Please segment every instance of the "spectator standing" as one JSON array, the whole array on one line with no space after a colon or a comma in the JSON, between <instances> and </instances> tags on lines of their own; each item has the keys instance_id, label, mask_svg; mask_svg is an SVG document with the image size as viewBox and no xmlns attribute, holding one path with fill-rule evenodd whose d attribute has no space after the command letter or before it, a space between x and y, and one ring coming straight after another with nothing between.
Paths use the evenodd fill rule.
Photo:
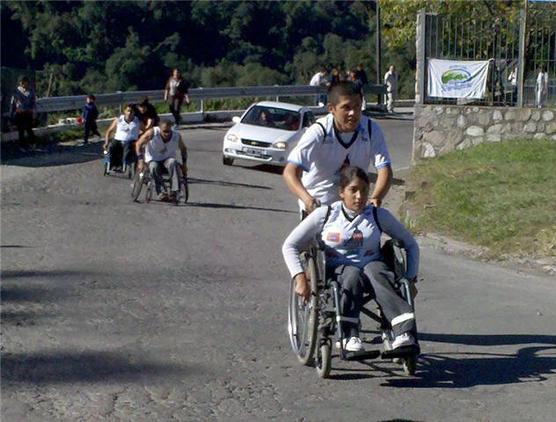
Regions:
<instances>
[{"instance_id":1,"label":"spectator standing","mask_svg":"<svg viewBox=\"0 0 556 422\"><path fill-rule=\"evenodd\" d=\"M368 84L368 78L363 66L363 64L359 64L357 67L356 74L357 72L357 78L360 79L363 85L364 86Z\"/></svg>"},{"instance_id":2,"label":"spectator standing","mask_svg":"<svg viewBox=\"0 0 556 422\"><path fill-rule=\"evenodd\" d=\"M548 94L548 74L546 71L544 66L541 66L538 73L536 81L536 106L539 108L543 107L546 101Z\"/></svg>"},{"instance_id":3,"label":"spectator standing","mask_svg":"<svg viewBox=\"0 0 556 422\"><path fill-rule=\"evenodd\" d=\"M349 73L349 78L353 83L355 88L360 92L362 100L362 105L361 107L362 111L366 110L366 102L364 94L364 86L363 82L359 77L357 70L351 70Z\"/></svg>"},{"instance_id":4,"label":"spectator standing","mask_svg":"<svg viewBox=\"0 0 556 422\"><path fill-rule=\"evenodd\" d=\"M165 87L164 100L168 102L170 111L174 117L175 126L179 127L181 120L181 106L184 101L189 106L190 102L188 94L189 87L189 83L183 79L180 71L177 68L173 70L172 75L168 80Z\"/></svg>"},{"instance_id":5,"label":"spectator standing","mask_svg":"<svg viewBox=\"0 0 556 422\"><path fill-rule=\"evenodd\" d=\"M95 95L88 95L86 99L86 105L84 106L82 115L84 126L84 139L83 137L84 144L87 144L90 133L91 134L101 137L101 135L98 130L97 123L96 121L99 115L99 113L95 103L96 99Z\"/></svg>"},{"instance_id":6,"label":"spectator standing","mask_svg":"<svg viewBox=\"0 0 556 422\"><path fill-rule=\"evenodd\" d=\"M28 149L30 145L34 142L35 138L32 128L33 126L33 120L36 116L36 98L34 90L30 87L30 81L28 77L24 76L19 79L19 84L14 93L11 100L11 116L18 130L19 142L20 148L24 150ZM27 133L28 139L25 138L25 132Z\"/></svg>"},{"instance_id":7,"label":"spectator standing","mask_svg":"<svg viewBox=\"0 0 556 422\"><path fill-rule=\"evenodd\" d=\"M387 88L386 102L387 106L387 110L390 114L394 112L394 103L397 98L398 94L398 82L399 76L395 69L395 65L391 65L386 73L384 77L384 82Z\"/></svg>"},{"instance_id":8,"label":"spectator standing","mask_svg":"<svg viewBox=\"0 0 556 422\"><path fill-rule=\"evenodd\" d=\"M326 77L329 71L323 66L320 71L313 75L310 81L309 86L317 86L324 87L328 85ZM326 104L327 100L326 94L318 94L316 97L316 105L322 107Z\"/></svg>"},{"instance_id":9,"label":"spectator standing","mask_svg":"<svg viewBox=\"0 0 556 422\"><path fill-rule=\"evenodd\" d=\"M511 71L508 77L508 82L509 82L511 86L512 92L511 104L515 104L517 100L517 69L515 66Z\"/></svg>"}]
</instances>

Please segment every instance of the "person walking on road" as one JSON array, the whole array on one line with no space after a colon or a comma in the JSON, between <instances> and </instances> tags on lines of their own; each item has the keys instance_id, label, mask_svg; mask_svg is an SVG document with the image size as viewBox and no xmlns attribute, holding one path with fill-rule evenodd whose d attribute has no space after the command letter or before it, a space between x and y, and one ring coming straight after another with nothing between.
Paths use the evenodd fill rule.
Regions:
<instances>
[{"instance_id":1,"label":"person walking on road","mask_svg":"<svg viewBox=\"0 0 556 422\"><path fill-rule=\"evenodd\" d=\"M96 99L95 95L88 95L86 99L86 105L84 106L82 115L84 127L84 136L83 140L84 144L88 144L88 139L90 134L97 135L95 136L102 137L98 129L96 121L99 115L99 113L95 103Z\"/></svg>"},{"instance_id":2,"label":"person walking on road","mask_svg":"<svg viewBox=\"0 0 556 422\"><path fill-rule=\"evenodd\" d=\"M308 214L321 204L328 205L339 199L337 187L340 171L348 164L367 170L372 160L377 172L377 180L369 201L376 206L380 206L391 185L393 176L391 166L391 161L382 129L378 123L363 115L361 110L362 100L360 91L351 81L343 81L329 88L329 114L321 118L308 128L290 154L283 175L286 184L292 193L299 199L302 212Z\"/></svg>"},{"instance_id":3,"label":"person walking on road","mask_svg":"<svg viewBox=\"0 0 556 422\"><path fill-rule=\"evenodd\" d=\"M398 82L399 76L395 69L395 65L391 65L388 71L384 76L384 83L387 88L386 100L387 110L390 114L394 112L394 103L397 99L398 95Z\"/></svg>"},{"instance_id":4,"label":"person walking on road","mask_svg":"<svg viewBox=\"0 0 556 422\"><path fill-rule=\"evenodd\" d=\"M14 93L11 100L10 113L14 122L17 127L18 133L19 146L22 150L26 150L32 145L35 140L35 137L32 129L33 125L33 121L36 116L36 98L34 90L30 87L30 81L28 77L24 76L19 79L19 84ZM25 137L25 133L27 133L27 138Z\"/></svg>"},{"instance_id":5,"label":"person walking on road","mask_svg":"<svg viewBox=\"0 0 556 422\"><path fill-rule=\"evenodd\" d=\"M175 126L179 127L181 120L181 107L184 100L187 106L190 104L188 93L189 87L189 83L183 79L180 71L177 68L173 70L172 75L167 81L164 93L164 100L168 102L170 112L174 117Z\"/></svg>"}]
</instances>

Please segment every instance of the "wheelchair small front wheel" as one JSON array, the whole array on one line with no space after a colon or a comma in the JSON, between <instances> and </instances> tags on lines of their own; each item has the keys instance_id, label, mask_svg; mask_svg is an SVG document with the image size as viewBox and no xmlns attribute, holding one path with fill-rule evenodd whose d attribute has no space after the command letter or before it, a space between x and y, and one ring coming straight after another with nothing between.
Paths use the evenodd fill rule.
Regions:
<instances>
[{"instance_id":1,"label":"wheelchair small front wheel","mask_svg":"<svg viewBox=\"0 0 556 422\"><path fill-rule=\"evenodd\" d=\"M415 375L417 363L417 357L416 355L412 355L404 358L402 358L402 366L404 371L404 375L411 376Z\"/></svg>"},{"instance_id":2,"label":"wheelchair small front wheel","mask_svg":"<svg viewBox=\"0 0 556 422\"><path fill-rule=\"evenodd\" d=\"M331 345L330 341L323 341L319 347L316 352L316 360L315 365L319 378L328 378L331 370Z\"/></svg>"}]
</instances>

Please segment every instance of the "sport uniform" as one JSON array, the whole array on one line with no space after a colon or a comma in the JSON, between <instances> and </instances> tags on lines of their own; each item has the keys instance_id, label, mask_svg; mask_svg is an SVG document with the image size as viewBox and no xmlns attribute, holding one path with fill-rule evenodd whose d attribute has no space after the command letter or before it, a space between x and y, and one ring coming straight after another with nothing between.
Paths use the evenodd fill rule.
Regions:
<instances>
[{"instance_id":1,"label":"sport uniform","mask_svg":"<svg viewBox=\"0 0 556 422\"><path fill-rule=\"evenodd\" d=\"M149 169L154 178L157 192L160 195L162 183L161 166L164 166L168 172L171 182L171 191L176 193L179 189L179 182L176 167L178 161L176 157L179 148L180 136L178 132L172 130L172 135L169 141L165 142L161 136L159 127L153 127L153 138L147 144L145 150L145 162L149 165Z\"/></svg>"},{"instance_id":2,"label":"sport uniform","mask_svg":"<svg viewBox=\"0 0 556 422\"><path fill-rule=\"evenodd\" d=\"M373 293L385 316L391 324L395 336L408 332L415 332L415 320L412 308L394 292L391 284L394 280L394 275L384 262L380 248L380 239L382 231L403 243L407 256L407 265L406 278L411 279L417 275L419 262L419 248L414 238L400 222L387 210L368 205L359 215L347 209L340 200L329 206L320 207L314 211L295 228L284 242L282 250L285 262L292 277L304 271L298 254L319 235L324 243L328 269L336 274L342 285L342 292L340 310L343 321L343 331L357 337L359 313L362 305L362 296L364 292Z\"/></svg>"},{"instance_id":3,"label":"sport uniform","mask_svg":"<svg viewBox=\"0 0 556 422\"><path fill-rule=\"evenodd\" d=\"M115 141L110 144L109 152L112 157L116 154L121 152L126 164L127 163L131 163L134 149L134 142L139 138L140 122L136 116L129 123L122 114L117 120L116 132L114 138Z\"/></svg>"},{"instance_id":4,"label":"sport uniform","mask_svg":"<svg viewBox=\"0 0 556 422\"><path fill-rule=\"evenodd\" d=\"M288 162L295 164L304 170L301 180L303 185L314 198L320 200L321 204L331 204L339 199L337 188L341 169L345 164L359 167L367 171L372 160L376 170L390 165L391 161L382 130L378 124L365 116L361 117L360 123L355 131L350 133L341 133L335 128L333 115L329 114L320 119L308 129L288 156ZM305 208L300 200L300 207Z\"/></svg>"}]
</instances>

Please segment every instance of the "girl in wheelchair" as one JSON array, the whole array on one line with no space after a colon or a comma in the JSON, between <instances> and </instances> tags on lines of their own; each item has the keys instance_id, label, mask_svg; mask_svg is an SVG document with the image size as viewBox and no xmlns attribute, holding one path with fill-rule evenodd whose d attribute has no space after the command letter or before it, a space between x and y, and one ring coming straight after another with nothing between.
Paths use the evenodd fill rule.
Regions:
<instances>
[{"instance_id":1,"label":"girl in wheelchair","mask_svg":"<svg viewBox=\"0 0 556 422\"><path fill-rule=\"evenodd\" d=\"M363 352L364 348L359 333L359 316L363 303L364 292L372 294L381 309L382 314L390 325L394 337L390 345L393 350L406 350L418 353L415 318L412 306L395 292L393 285L395 275L383 260L380 241L382 231L402 243L407 255L407 267L405 277L412 285L417 279L419 260L419 248L411 233L388 210L367 204L370 182L366 172L357 167L347 166L340 173L339 193L341 201L316 209L293 230L284 242L282 250L285 261L290 273L296 284L295 292L309 302L312 293L310 285L302 265L300 253L316 239L324 250L326 261L326 273L334 275L341 286L340 292L338 320L343 334L342 349L349 352Z\"/></svg>"}]
</instances>

